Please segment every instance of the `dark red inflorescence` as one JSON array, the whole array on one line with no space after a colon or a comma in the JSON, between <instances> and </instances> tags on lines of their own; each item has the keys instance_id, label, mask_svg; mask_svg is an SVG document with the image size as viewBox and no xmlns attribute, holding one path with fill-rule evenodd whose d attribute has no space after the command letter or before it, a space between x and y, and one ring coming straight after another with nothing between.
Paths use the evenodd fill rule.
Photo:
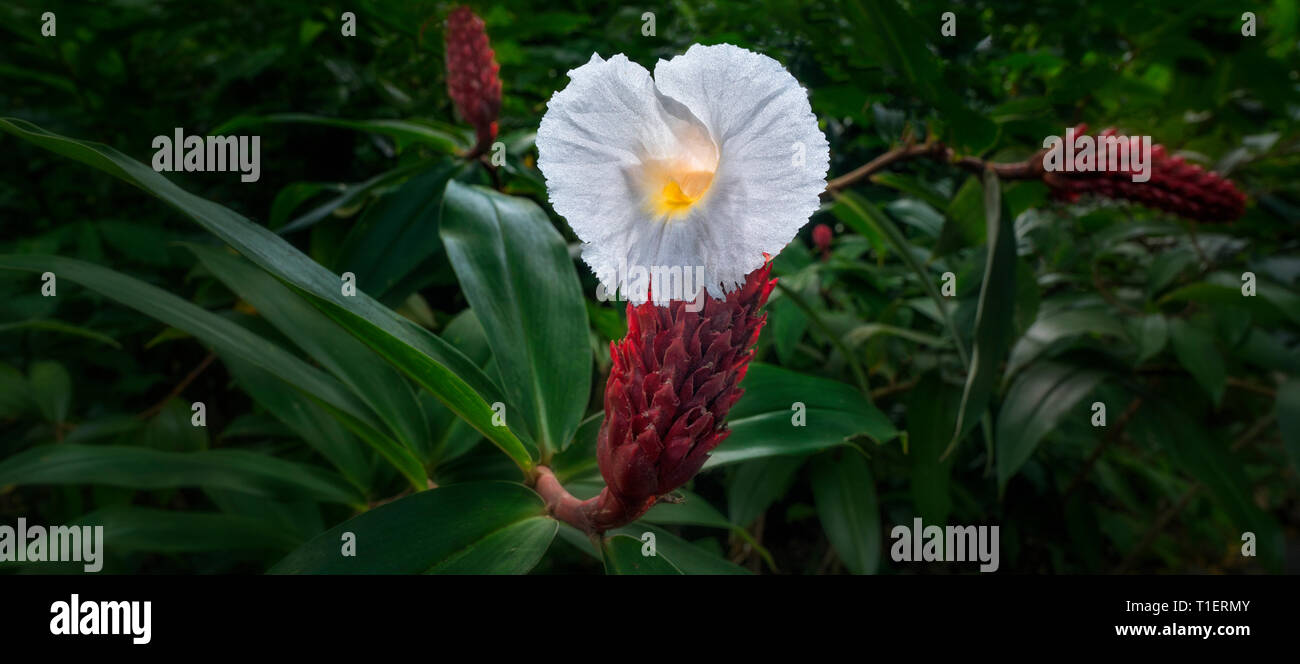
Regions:
<instances>
[{"instance_id":1,"label":"dark red inflorescence","mask_svg":"<svg viewBox=\"0 0 1300 664\"><path fill-rule=\"evenodd\" d=\"M628 307L629 331L623 340L611 345L612 367L605 387L605 417L597 439L598 466L608 486L597 497L580 502L565 493L547 470L537 485L556 517L589 532L602 532L634 521L665 495L682 486L698 472L713 449L727 437L726 415L742 394L741 385L766 316L761 311L777 281L770 278L770 262L749 274L743 286L720 300L706 295L699 311L689 302L675 300L663 307L650 302Z\"/></svg>"},{"instance_id":2,"label":"dark red inflorescence","mask_svg":"<svg viewBox=\"0 0 1300 664\"><path fill-rule=\"evenodd\" d=\"M477 144L470 154L476 156L486 151L498 133L497 121L501 106L502 88L494 52L490 47L483 20L466 7L459 7L451 12L447 20L446 39L446 62L449 93L458 111L476 130Z\"/></svg>"},{"instance_id":3,"label":"dark red inflorescence","mask_svg":"<svg viewBox=\"0 0 1300 664\"><path fill-rule=\"evenodd\" d=\"M1223 222L1236 220L1244 213L1245 197L1232 181L1176 156L1170 156L1164 146L1157 144L1151 148L1151 168L1149 182L1135 182L1132 177L1133 169L1104 171L1045 172L1044 180L1058 199L1074 202L1082 194L1092 194L1109 198L1129 200L1190 219L1205 222ZM1122 137L1112 128L1101 132L1098 137ZM1086 125L1075 127L1076 137L1086 132ZM1130 149L1129 141L1121 141L1121 151Z\"/></svg>"}]
</instances>

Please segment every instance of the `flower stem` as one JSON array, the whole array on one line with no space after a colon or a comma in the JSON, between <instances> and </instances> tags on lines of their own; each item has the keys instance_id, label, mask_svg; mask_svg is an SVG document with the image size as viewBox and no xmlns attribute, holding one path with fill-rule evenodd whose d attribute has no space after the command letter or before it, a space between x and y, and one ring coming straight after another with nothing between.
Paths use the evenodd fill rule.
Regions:
<instances>
[{"instance_id":1,"label":"flower stem","mask_svg":"<svg viewBox=\"0 0 1300 664\"><path fill-rule=\"evenodd\" d=\"M535 468L533 487L544 500L549 515L590 535L597 535L632 522L639 518L657 501L657 497L651 498L643 505L638 506L626 504L616 498L608 487L603 488L600 494L585 501L576 498L564 488L549 467L540 465Z\"/></svg>"}]
</instances>

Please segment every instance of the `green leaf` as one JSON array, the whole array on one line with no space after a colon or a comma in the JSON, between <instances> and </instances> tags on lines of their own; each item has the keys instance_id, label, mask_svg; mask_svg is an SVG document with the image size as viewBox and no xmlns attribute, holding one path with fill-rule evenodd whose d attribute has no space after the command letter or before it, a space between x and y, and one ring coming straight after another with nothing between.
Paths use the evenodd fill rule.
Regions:
<instances>
[{"instance_id":1,"label":"green leaf","mask_svg":"<svg viewBox=\"0 0 1300 664\"><path fill-rule=\"evenodd\" d=\"M984 243L987 238L987 221L984 206L984 193L980 178L973 176L965 179L962 185L953 196L946 209L946 215L948 222L941 233L939 247L934 251L939 255L947 255L952 250L962 246L976 246Z\"/></svg>"},{"instance_id":2,"label":"green leaf","mask_svg":"<svg viewBox=\"0 0 1300 664\"><path fill-rule=\"evenodd\" d=\"M931 102L940 99L944 94L938 82L938 69L935 65L935 57L926 46L926 40L921 36L929 33L894 0L861 0L845 4L844 15L849 21L859 39L873 42L872 53L890 65L918 96Z\"/></svg>"},{"instance_id":3,"label":"green leaf","mask_svg":"<svg viewBox=\"0 0 1300 664\"><path fill-rule=\"evenodd\" d=\"M1008 357L1005 379L1009 381L1019 371L1036 360L1051 347L1066 339L1079 336L1092 335L1116 337L1123 341L1128 339L1123 323L1108 310L1100 308L1061 308L1041 311L1038 317L1021 338L1013 346Z\"/></svg>"},{"instance_id":4,"label":"green leaf","mask_svg":"<svg viewBox=\"0 0 1300 664\"><path fill-rule=\"evenodd\" d=\"M943 216L936 210L924 203L910 198L900 198L885 205L884 208L887 214L901 223L914 229L924 235L933 238L939 237L944 223Z\"/></svg>"},{"instance_id":5,"label":"green leaf","mask_svg":"<svg viewBox=\"0 0 1300 664\"><path fill-rule=\"evenodd\" d=\"M854 328L844 335L844 341L847 346L854 348L875 336L880 335L895 336L928 346L939 348L949 346L950 340L904 328L877 323L867 323Z\"/></svg>"},{"instance_id":6,"label":"green leaf","mask_svg":"<svg viewBox=\"0 0 1300 664\"><path fill-rule=\"evenodd\" d=\"M821 454L814 458L812 464L812 486L817 513L827 536L841 561L853 574L874 574L879 564L881 541L881 524L873 477L864 458L857 451L847 450L834 459L835 453Z\"/></svg>"},{"instance_id":7,"label":"green leaf","mask_svg":"<svg viewBox=\"0 0 1300 664\"><path fill-rule=\"evenodd\" d=\"M685 490L680 489L674 492L682 499L680 503L661 502L652 507L641 519L647 523L667 525L690 525L729 529L733 526L725 516L706 500L698 495Z\"/></svg>"},{"instance_id":8,"label":"green leaf","mask_svg":"<svg viewBox=\"0 0 1300 664\"><path fill-rule=\"evenodd\" d=\"M835 196L840 204L835 209L844 211L836 214L844 223L863 236L883 235L922 285L954 342L958 354L963 364L968 362L966 350L949 314L946 301L940 295L934 279L913 253L912 245L893 222L871 202L851 192L841 192Z\"/></svg>"},{"instance_id":9,"label":"green leaf","mask_svg":"<svg viewBox=\"0 0 1300 664\"><path fill-rule=\"evenodd\" d=\"M340 193L346 190L346 186L336 183L310 182L294 182L283 187L277 194L273 200L266 221L267 226L273 230L283 228L289 220L289 216L303 204L321 194L329 192Z\"/></svg>"},{"instance_id":10,"label":"green leaf","mask_svg":"<svg viewBox=\"0 0 1300 664\"><path fill-rule=\"evenodd\" d=\"M550 546L558 523L546 516L544 503L536 493L518 483L491 481L451 485L410 495L359 515L315 537L274 566L270 574L400 574L427 573L522 574L533 568ZM342 555L347 539L355 543L355 556Z\"/></svg>"},{"instance_id":11,"label":"green leaf","mask_svg":"<svg viewBox=\"0 0 1300 664\"><path fill-rule=\"evenodd\" d=\"M646 556L642 554L643 542L629 535L615 535L603 539L602 550L606 574L633 575L678 575L683 574L664 557L658 555Z\"/></svg>"},{"instance_id":12,"label":"green leaf","mask_svg":"<svg viewBox=\"0 0 1300 664\"><path fill-rule=\"evenodd\" d=\"M1226 387L1227 373L1223 358L1218 350L1210 333L1180 318L1170 320L1170 338L1174 352L1180 362L1212 398L1215 404L1221 403Z\"/></svg>"},{"instance_id":13,"label":"green leaf","mask_svg":"<svg viewBox=\"0 0 1300 664\"><path fill-rule=\"evenodd\" d=\"M577 274L564 241L541 209L526 199L506 196L484 188L470 187L453 181L447 186L440 234L466 297L487 334L502 377L504 390L516 410L506 414L507 422L531 434L545 458L568 443L583 416L590 387L592 356L587 341L587 318Z\"/></svg>"},{"instance_id":14,"label":"green leaf","mask_svg":"<svg viewBox=\"0 0 1300 664\"><path fill-rule=\"evenodd\" d=\"M1136 341L1138 352L1135 364L1140 364L1160 353L1165 347L1168 337L1168 324L1166 318L1162 315L1157 313L1145 316L1133 322L1132 327L1132 336Z\"/></svg>"},{"instance_id":15,"label":"green leaf","mask_svg":"<svg viewBox=\"0 0 1300 664\"><path fill-rule=\"evenodd\" d=\"M421 403L430 426L430 448L427 455L433 465L445 464L468 452L483 438L481 434L435 399L427 391L421 394ZM442 337L477 365L487 370L494 371L495 365L486 337L481 325L470 309L465 309L451 320L443 330Z\"/></svg>"},{"instance_id":16,"label":"green leaf","mask_svg":"<svg viewBox=\"0 0 1300 664\"><path fill-rule=\"evenodd\" d=\"M396 314L362 293L350 298L341 294L340 278L267 229L215 203L186 192L156 172L108 146L71 139L48 132L24 120L0 118L0 129L44 148L82 162L138 186L181 211L262 268L313 297L329 315L403 371L497 445L521 467L532 466L527 448L505 427L493 427L491 403L502 400L497 387L478 367L435 335Z\"/></svg>"},{"instance_id":17,"label":"green leaf","mask_svg":"<svg viewBox=\"0 0 1300 664\"><path fill-rule=\"evenodd\" d=\"M379 134L393 138L400 148L414 144L425 145L437 151L451 153L462 147L456 136L417 122L392 119L350 120L298 113L281 113L259 116L238 116L212 130L209 135L224 135L239 129L271 123L292 123L321 125Z\"/></svg>"},{"instance_id":18,"label":"green leaf","mask_svg":"<svg viewBox=\"0 0 1300 664\"><path fill-rule=\"evenodd\" d=\"M699 574L720 575L746 575L750 572L711 552L697 545L687 541L662 528L642 522L638 522L615 531L609 535L628 535L640 545L640 538L647 532L655 534L656 555L684 574L693 575Z\"/></svg>"},{"instance_id":19,"label":"green leaf","mask_svg":"<svg viewBox=\"0 0 1300 664\"><path fill-rule=\"evenodd\" d=\"M368 293L382 301L391 302L406 297L409 293L394 289L414 270L431 257L438 256L442 261L443 245L437 233L444 192L448 181L457 170L455 165L446 163L413 177L394 191L367 207L342 244L337 264L340 270L352 272Z\"/></svg>"},{"instance_id":20,"label":"green leaf","mask_svg":"<svg viewBox=\"0 0 1300 664\"><path fill-rule=\"evenodd\" d=\"M12 366L0 362L0 420L17 417L28 411L32 406L29 393L30 389L27 379L22 373Z\"/></svg>"},{"instance_id":21,"label":"green leaf","mask_svg":"<svg viewBox=\"0 0 1300 664\"><path fill-rule=\"evenodd\" d=\"M241 492L209 487L203 489L203 493L213 502L221 513L247 518L270 524L278 529L290 532L297 541L289 550L295 548L307 539L323 531L325 526L322 520L320 503L305 500L279 501Z\"/></svg>"},{"instance_id":22,"label":"green leaf","mask_svg":"<svg viewBox=\"0 0 1300 664\"><path fill-rule=\"evenodd\" d=\"M934 371L926 374L908 396L906 420L907 425L911 494L916 510L926 523L947 524L951 505L951 474L953 459L939 460L952 433L961 394L959 389L942 381Z\"/></svg>"},{"instance_id":23,"label":"green leaf","mask_svg":"<svg viewBox=\"0 0 1300 664\"><path fill-rule=\"evenodd\" d=\"M794 359L798 343L803 337L809 325L809 320L806 314L795 304L787 298L780 298L768 304L769 333L774 342L774 347L778 356L783 363L789 363Z\"/></svg>"},{"instance_id":24,"label":"green leaf","mask_svg":"<svg viewBox=\"0 0 1300 664\"><path fill-rule=\"evenodd\" d=\"M162 450L182 452L191 452L208 448L208 436L206 427L193 426L192 419L193 413L191 403L178 398L172 398L166 402L161 410L149 421L141 432L141 446Z\"/></svg>"},{"instance_id":25,"label":"green leaf","mask_svg":"<svg viewBox=\"0 0 1300 664\"><path fill-rule=\"evenodd\" d=\"M1000 130L997 124L982 114L968 108L957 99L951 96L943 96L936 103L946 128L945 135L947 143L970 155L978 155L992 148L997 142Z\"/></svg>"},{"instance_id":26,"label":"green leaf","mask_svg":"<svg viewBox=\"0 0 1300 664\"><path fill-rule=\"evenodd\" d=\"M562 483L566 483L569 479L582 476L598 468L596 453L599 430L603 423L603 411L591 415L580 424L570 444L553 458L551 468Z\"/></svg>"},{"instance_id":27,"label":"green leaf","mask_svg":"<svg viewBox=\"0 0 1300 664\"><path fill-rule=\"evenodd\" d=\"M36 361L29 368L28 383L31 401L35 403L45 420L53 424L59 424L65 422L69 413L72 396L72 385L71 378L62 364L52 361Z\"/></svg>"},{"instance_id":28,"label":"green leaf","mask_svg":"<svg viewBox=\"0 0 1300 664\"><path fill-rule=\"evenodd\" d=\"M1197 417L1190 417L1186 410L1163 401L1148 399L1129 424L1127 431L1140 444L1165 451L1177 466L1204 484L1215 501L1231 520L1234 540L1241 532L1253 532L1257 536L1259 560L1269 569L1280 571L1283 563L1285 546L1283 533L1276 520L1257 506L1251 484L1240 459L1230 453L1227 444L1209 435L1210 429Z\"/></svg>"},{"instance_id":29,"label":"green leaf","mask_svg":"<svg viewBox=\"0 0 1300 664\"><path fill-rule=\"evenodd\" d=\"M891 440L899 433L884 414L866 401L858 391L845 384L755 362L750 367L742 384L745 393L729 413L727 420L732 433L712 454L704 467L709 468L744 460L785 455L802 455L842 444L851 436L863 434L880 444ZM803 404L804 425L796 425L796 404Z\"/></svg>"},{"instance_id":30,"label":"green leaf","mask_svg":"<svg viewBox=\"0 0 1300 664\"><path fill-rule=\"evenodd\" d=\"M918 178L899 173L886 171L871 176L871 181L876 184L892 188L924 202L936 210L945 210L948 206L948 200L926 182Z\"/></svg>"},{"instance_id":31,"label":"green leaf","mask_svg":"<svg viewBox=\"0 0 1300 664\"><path fill-rule=\"evenodd\" d=\"M0 486L57 485L101 485L140 489L159 489L183 487L220 487L268 497L283 498L302 498L353 505L363 502L357 492L339 477L325 470L249 451L229 449L194 452L169 452L130 446L62 444L35 446L0 461Z\"/></svg>"},{"instance_id":32,"label":"green leaf","mask_svg":"<svg viewBox=\"0 0 1300 664\"><path fill-rule=\"evenodd\" d=\"M54 256L0 256L0 269L15 269L39 272L48 270L165 323L189 332L214 348L218 354L238 357L265 369L319 402L399 469L413 486L423 489L427 486L427 478L420 463L408 450L380 432L382 425L363 402L336 380L274 344L234 323L163 290L107 269L78 261Z\"/></svg>"},{"instance_id":33,"label":"green leaf","mask_svg":"<svg viewBox=\"0 0 1300 664\"><path fill-rule=\"evenodd\" d=\"M757 459L741 464L727 485L727 502L730 522L742 526L752 523L788 490L797 472L805 464L806 456L780 456Z\"/></svg>"},{"instance_id":34,"label":"green leaf","mask_svg":"<svg viewBox=\"0 0 1300 664\"><path fill-rule=\"evenodd\" d=\"M1240 275L1221 271L1207 275L1204 281L1182 287L1162 297L1160 303L1191 301L1214 305L1232 305L1244 307L1263 324L1271 326L1285 320L1300 326L1300 295L1286 288L1261 279L1257 279L1255 296L1243 296Z\"/></svg>"},{"instance_id":35,"label":"green leaf","mask_svg":"<svg viewBox=\"0 0 1300 664\"><path fill-rule=\"evenodd\" d=\"M73 335L99 342L119 350L122 346L114 339L105 334L84 327L73 325L56 320L46 319L33 319L12 323L0 324L0 332L22 329L29 329Z\"/></svg>"},{"instance_id":36,"label":"green leaf","mask_svg":"<svg viewBox=\"0 0 1300 664\"><path fill-rule=\"evenodd\" d=\"M243 549L287 552L299 545L302 541L290 531L259 519L228 514L169 510L132 506L118 506L95 511L76 520L77 525L103 526L104 530L103 549L117 555L136 552L151 553L179 553L222 552Z\"/></svg>"},{"instance_id":37,"label":"green leaf","mask_svg":"<svg viewBox=\"0 0 1300 664\"><path fill-rule=\"evenodd\" d=\"M1181 247L1180 248L1164 251L1153 257L1147 269L1147 293L1152 296L1159 294L1193 265L1199 261L1197 254L1189 248Z\"/></svg>"},{"instance_id":38,"label":"green leaf","mask_svg":"<svg viewBox=\"0 0 1300 664\"><path fill-rule=\"evenodd\" d=\"M165 266L170 262L167 247L167 234L157 227L140 223L116 221L101 221L96 226L106 243L132 261L154 266Z\"/></svg>"},{"instance_id":39,"label":"green leaf","mask_svg":"<svg viewBox=\"0 0 1300 664\"><path fill-rule=\"evenodd\" d=\"M1277 391L1275 410L1284 445L1296 471L1300 473L1300 378L1291 378L1280 386Z\"/></svg>"},{"instance_id":40,"label":"green leaf","mask_svg":"<svg viewBox=\"0 0 1300 664\"><path fill-rule=\"evenodd\" d=\"M361 183L333 186L330 190L337 191L338 195L323 202L291 220L285 221L281 217L293 211L284 209L287 205L294 204L293 200L277 201L282 204L279 209L273 209L268 225L281 235L287 235L313 226L337 211L346 210L364 201L364 197L377 190L395 183L430 167L429 162L416 162L406 164L371 177Z\"/></svg>"},{"instance_id":41,"label":"green leaf","mask_svg":"<svg viewBox=\"0 0 1300 664\"><path fill-rule=\"evenodd\" d=\"M497 388L476 365L452 346L414 323L395 315L378 325L349 311L330 302L320 301L328 314L378 352L393 365L400 368L504 452L522 469L530 468L533 462L529 449L508 427L498 427L491 424L494 412L489 404L504 400ZM459 379L465 377L473 378L476 386L472 387Z\"/></svg>"},{"instance_id":42,"label":"green leaf","mask_svg":"<svg viewBox=\"0 0 1300 664\"><path fill-rule=\"evenodd\" d=\"M136 436L145 426L136 416L119 413L97 419L79 422L76 427L65 436L63 443L81 443L104 440L121 440L126 436Z\"/></svg>"},{"instance_id":43,"label":"green leaf","mask_svg":"<svg viewBox=\"0 0 1300 664\"><path fill-rule=\"evenodd\" d=\"M999 181L990 170L984 176L985 209L989 250L975 320L974 342L964 390L952 439L948 447L950 451L972 430L988 407L994 386L1001 370L1000 365L1010 344L1014 325L1016 246L1013 222L1002 210Z\"/></svg>"},{"instance_id":44,"label":"green leaf","mask_svg":"<svg viewBox=\"0 0 1300 664\"><path fill-rule=\"evenodd\" d=\"M1300 376L1300 352L1287 347L1284 341L1286 333L1274 334L1260 328L1253 328L1248 333L1243 343L1235 349L1236 356L1243 360L1256 366L1270 371L1277 370Z\"/></svg>"},{"instance_id":45,"label":"green leaf","mask_svg":"<svg viewBox=\"0 0 1300 664\"><path fill-rule=\"evenodd\" d=\"M416 396L402 375L298 294L236 254L200 245L186 244L187 248L225 285L254 307L263 318L352 390L387 426L388 430L409 449L414 450L427 431Z\"/></svg>"},{"instance_id":46,"label":"green leaf","mask_svg":"<svg viewBox=\"0 0 1300 664\"><path fill-rule=\"evenodd\" d=\"M1004 488L1009 480L1030 457L1043 437L1049 432L1056 429L1066 415L1072 414L1087 419L1087 411L1077 410L1078 403L1094 390L1106 374L1098 370L1062 363L1045 361L1034 364L1020 375L1007 392L997 420L997 432L995 436L997 448L996 461L999 487Z\"/></svg>"},{"instance_id":47,"label":"green leaf","mask_svg":"<svg viewBox=\"0 0 1300 664\"><path fill-rule=\"evenodd\" d=\"M370 487L373 470L360 441L346 430L327 410L297 391L283 389L283 382L272 374L250 362L233 356L223 358L223 363L241 389L300 437L305 443L318 452L356 486L363 489ZM231 436L229 428L222 433L223 439Z\"/></svg>"},{"instance_id":48,"label":"green leaf","mask_svg":"<svg viewBox=\"0 0 1300 664\"><path fill-rule=\"evenodd\" d=\"M1013 318L1014 322L1013 338L1017 338L1025 333L1037 318L1042 305L1041 296L1034 269L1024 259L1018 259L1016 269L1016 286L1017 292Z\"/></svg>"}]
</instances>

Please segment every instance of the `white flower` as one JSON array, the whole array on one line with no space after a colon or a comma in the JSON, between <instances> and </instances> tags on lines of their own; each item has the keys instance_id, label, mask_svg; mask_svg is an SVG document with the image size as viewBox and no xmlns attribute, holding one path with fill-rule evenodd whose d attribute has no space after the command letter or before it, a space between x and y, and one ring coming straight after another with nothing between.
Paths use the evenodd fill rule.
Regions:
<instances>
[{"instance_id":1,"label":"white flower","mask_svg":"<svg viewBox=\"0 0 1300 664\"><path fill-rule=\"evenodd\" d=\"M740 286L748 273L762 265L765 253L776 256L818 207L829 164L828 144L812 112L805 92L777 60L731 45L703 46L694 44L684 55L657 62L653 75L621 54L604 61L597 54L586 64L568 72L570 84L552 96L536 137L540 163L552 205L584 243L582 255L608 293L623 283L624 296L639 305L646 293L627 292L628 270L680 269L688 277L702 272L705 279L682 292L651 292L658 305L672 299L693 299L701 285L718 298Z\"/></svg>"}]
</instances>

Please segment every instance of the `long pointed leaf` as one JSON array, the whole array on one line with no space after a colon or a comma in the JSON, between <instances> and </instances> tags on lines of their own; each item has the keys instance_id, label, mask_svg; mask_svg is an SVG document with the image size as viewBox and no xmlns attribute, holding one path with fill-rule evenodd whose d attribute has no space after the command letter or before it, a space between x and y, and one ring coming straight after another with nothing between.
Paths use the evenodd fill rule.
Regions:
<instances>
[{"instance_id":1,"label":"long pointed leaf","mask_svg":"<svg viewBox=\"0 0 1300 664\"><path fill-rule=\"evenodd\" d=\"M455 349L431 333L401 317L361 292L352 298L341 295L340 278L267 229L218 204L188 193L147 166L107 146L63 137L20 119L0 119L0 129L47 149L82 162L135 185L175 207L267 271L313 297L326 312L427 389L509 455L520 467L529 468L532 462L527 447L506 427L493 427L491 402L500 401L499 391L487 375Z\"/></svg>"},{"instance_id":2,"label":"long pointed leaf","mask_svg":"<svg viewBox=\"0 0 1300 664\"><path fill-rule=\"evenodd\" d=\"M964 390L955 428L945 456L969 433L980 420L987 408L1014 330L1014 317L1016 258L1016 244L1012 220L1003 211L998 177L989 170L984 177L985 210L988 239L988 251L976 314L974 341Z\"/></svg>"},{"instance_id":3,"label":"long pointed leaf","mask_svg":"<svg viewBox=\"0 0 1300 664\"><path fill-rule=\"evenodd\" d=\"M214 348L218 354L237 356L270 372L319 402L399 469L416 488L423 489L427 487L427 477L419 461L405 448L381 432L383 424L376 419L365 404L338 381L267 340L232 322L161 289L99 266L61 257L0 255L0 269L16 269L37 272L51 271L60 277L75 282L167 324L190 333Z\"/></svg>"},{"instance_id":4,"label":"long pointed leaf","mask_svg":"<svg viewBox=\"0 0 1300 664\"><path fill-rule=\"evenodd\" d=\"M709 468L744 460L774 456L805 454L842 444L851 436L862 434L881 444L898 436L898 431L884 414L865 400L861 394L848 385L772 366L755 363L751 365L742 386L746 390L727 417L732 433L711 455L704 468Z\"/></svg>"},{"instance_id":5,"label":"long pointed leaf","mask_svg":"<svg viewBox=\"0 0 1300 664\"><path fill-rule=\"evenodd\" d=\"M526 573L541 559L554 537L559 523L546 516L544 501L524 485L496 481L452 485L411 495L357 516L312 539L272 568L272 574L297 574ZM347 533L355 548L353 557L342 555Z\"/></svg>"},{"instance_id":6,"label":"long pointed leaf","mask_svg":"<svg viewBox=\"0 0 1300 664\"><path fill-rule=\"evenodd\" d=\"M383 420L393 434L410 449L416 449L417 439L427 434L419 405L409 385L397 371L307 301L274 278L237 255L199 245L185 244L218 279L250 304L278 330L343 382Z\"/></svg>"},{"instance_id":7,"label":"long pointed leaf","mask_svg":"<svg viewBox=\"0 0 1300 664\"><path fill-rule=\"evenodd\" d=\"M250 451L229 449L192 452L170 452L131 446L85 445L62 443L29 448L0 462L0 487L12 485L101 485L140 489L156 489L186 487L209 487L229 489L272 498L309 498L313 500L355 505L362 502L360 495L342 479L326 470Z\"/></svg>"},{"instance_id":8,"label":"long pointed leaf","mask_svg":"<svg viewBox=\"0 0 1300 664\"><path fill-rule=\"evenodd\" d=\"M562 448L571 438L583 415L590 386L592 357L587 337L587 318L574 265L563 240L540 208L526 200L452 182L446 188L440 232L463 290L487 335L502 375L504 391L520 413L507 413L507 421L517 417L545 453Z\"/></svg>"}]
</instances>

